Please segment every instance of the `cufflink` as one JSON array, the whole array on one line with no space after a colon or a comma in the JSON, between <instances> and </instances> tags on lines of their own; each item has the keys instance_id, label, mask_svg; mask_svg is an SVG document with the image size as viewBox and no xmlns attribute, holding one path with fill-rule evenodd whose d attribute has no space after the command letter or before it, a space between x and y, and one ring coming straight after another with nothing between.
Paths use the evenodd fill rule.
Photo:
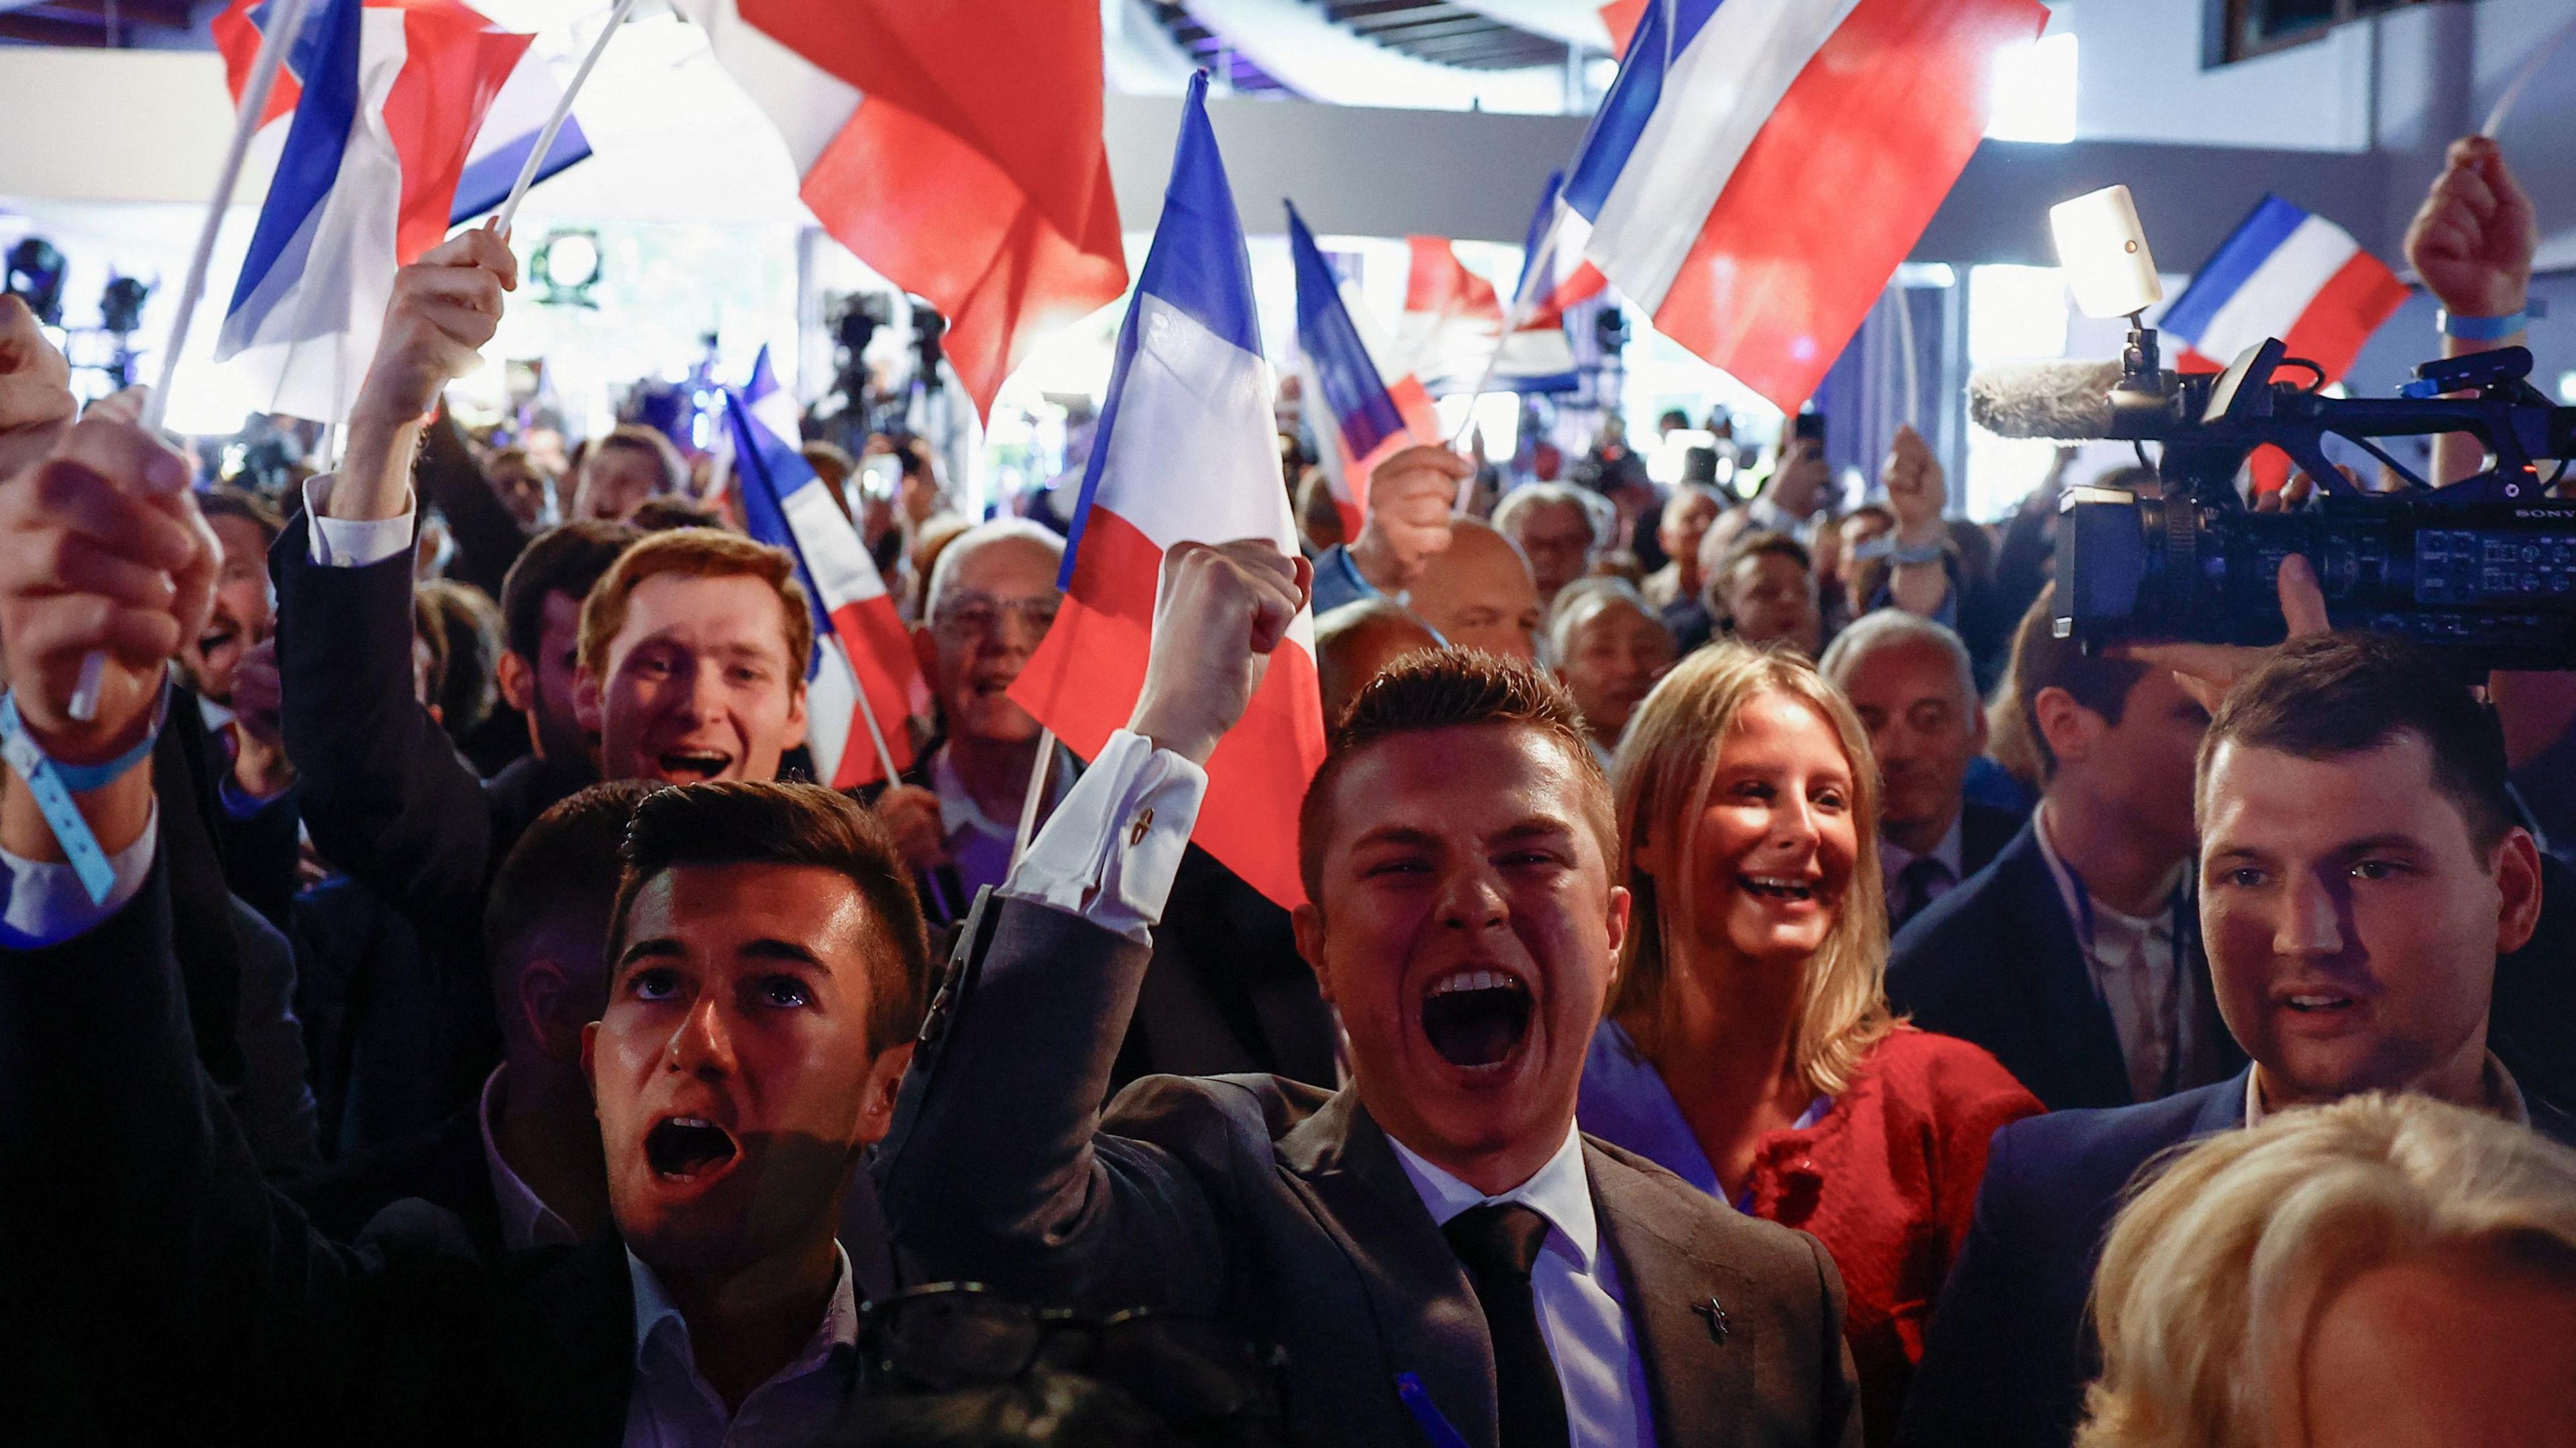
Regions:
<instances>
[{"instance_id":1,"label":"cufflink","mask_svg":"<svg viewBox=\"0 0 2576 1448\"><path fill-rule=\"evenodd\" d=\"M1134 821L1129 834L1130 848L1140 847L1147 835L1154 818L1154 811L1149 805L1141 811Z\"/></svg>"},{"instance_id":2,"label":"cufflink","mask_svg":"<svg viewBox=\"0 0 2576 1448\"><path fill-rule=\"evenodd\" d=\"M1713 1341L1722 1345L1727 1339L1730 1329L1729 1318L1720 1301L1712 1296L1707 1302L1694 1306L1691 1310L1706 1321Z\"/></svg>"}]
</instances>

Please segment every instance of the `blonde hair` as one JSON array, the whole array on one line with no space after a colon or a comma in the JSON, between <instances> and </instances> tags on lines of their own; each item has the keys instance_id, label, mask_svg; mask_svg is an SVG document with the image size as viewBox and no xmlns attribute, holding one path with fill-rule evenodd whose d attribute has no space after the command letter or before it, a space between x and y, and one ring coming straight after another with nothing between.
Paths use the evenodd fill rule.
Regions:
<instances>
[{"instance_id":1,"label":"blonde hair","mask_svg":"<svg viewBox=\"0 0 2576 1448\"><path fill-rule=\"evenodd\" d=\"M2576 1153L2523 1127L2427 1097L2369 1094L2269 1117L2256 1129L2221 1133L2177 1156L2124 1206L2109 1233L2091 1305L2106 1371L2089 1393L2075 1448L2255 1448L2264 1443L2268 1403L2284 1384L2296 1385L2315 1312L2344 1284L2372 1266L2430 1250L2463 1247L2576 1284Z\"/></svg>"},{"instance_id":2,"label":"blonde hair","mask_svg":"<svg viewBox=\"0 0 2576 1448\"><path fill-rule=\"evenodd\" d=\"M1696 650L1661 681L1638 708L1614 760L1612 778L1619 833L1619 870L1635 901L1611 1010L1650 1053L1670 1017L1671 994L1678 985L1667 942L1692 938L1695 903L1688 888L1665 891L1638 863L1638 849L1654 831L1669 832L1680 845L1666 872L1675 881L1693 880L1693 821L1714 786L1724 743L1741 712L1757 698L1782 694L1812 708L1837 735L1852 770L1856 854L1839 912L1822 945L1805 963L1791 1047L1793 1062L1811 1091L1832 1096L1848 1089L1860 1059L1894 1024L1883 993L1888 936L1877 839L1879 780L1865 731L1845 698L1820 678L1812 664L1786 649L1758 649L1731 641Z\"/></svg>"}]
</instances>

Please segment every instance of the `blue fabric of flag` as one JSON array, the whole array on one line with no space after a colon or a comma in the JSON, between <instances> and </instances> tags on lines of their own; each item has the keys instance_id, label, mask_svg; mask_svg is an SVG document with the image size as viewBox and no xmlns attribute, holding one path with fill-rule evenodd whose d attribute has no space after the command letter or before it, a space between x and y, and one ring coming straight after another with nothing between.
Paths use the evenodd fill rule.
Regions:
<instances>
[{"instance_id":1,"label":"blue fabric of flag","mask_svg":"<svg viewBox=\"0 0 2576 1448\"><path fill-rule=\"evenodd\" d=\"M458 225L497 209L505 201L538 137L533 131L468 162L461 173L451 212L451 225ZM594 153L576 118L568 115L530 184L539 184Z\"/></svg>"},{"instance_id":2,"label":"blue fabric of flag","mask_svg":"<svg viewBox=\"0 0 2576 1448\"><path fill-rule=\"evenodd\" d=\"M2221 244L2159 321L2160 329L2186 339L2197 339L2205 332L2228 301L2244 286L2254 273L2311 214L2275 195L2266 194L2242 223Z\"/></svg>"},{"instance_id":3,"label":"blue fabric of flag","mask_svg":"<svg viewBox=\"0 0 2576 1448\"><path fill-rule=\"evenodd\" d=\"M821 642L833 635L833 624L823 608L823 595L809 572L804 554L783 510L783 499L817 476L796 449L774 436L753 417L743 397L728 387L726 412L735 447L735 486L742 501L747 532L753 539L786 550L794 561L797 576L814 616L814 647L809 656L807 676L810 680L821 669Z\"/></svg>"},{"instance_id":4,"label":"blue fabric of flag","mask_svg":"<svg viewBox=\"0 0 2576 1448\"><path fill-rule=\"evenodd\" d=\"M1535 274L1534 269L1540 258L1540 251L1554 223L1557 203L1564 186L1565 173L1561 170L1550 173L1525 235L1522 263L1515 287L1514 302L1528 301Z\"/></svg>"},{"instance_id":5,"label":"blue fabric of flag","mask_svg":"<svg viewBox=\"0 0 2576 1448\"><path fill-rule=\"evenodd\" d=\"M1336 276L1292 204L1287 209L1290 244L1295 277L1298 338L1352 458L1365 458L1388 438L1404 430L1404 422L1342 301Z\"/></svg>"},{"instance_id":6,"label":"blue fabric of flag","mask_svg":"<svg viewBox=\"0 0 2576 1448\"><path fill-rule=\"evenodd\" d=\"M362 0L322 0L288 55L297 62L302 89L270 189L264 203L227 313L238 312L320 211L336 180L358 115Z\"/></svg>"},{"instance_id":7,"label":"blue fabric of flag","mask_svg":"<svg viewBox=\"0 0 2576 1448\"><path fill-rule=\"evenodd\" d=\"M1101 481L1136 345L1141 301L1148 293L1190 315L1213 333L1257 357L1262 355L1247 248L1231 189L1205 108L1208 71L1195 71L1186 89L1173 165L1157 227L1118 336L1110 381L1069 529L1057 588L1071 590L1087 520Z\"/></svg>"},{"instance_id":8,"label":"blue fabric of flag","mask_svg":"<svg viewBox=\"0 0 2576 1448\"><path fill-rule=\"evenodd\" d=\"M1592 119L1563 193L1569 207L1594 222L1660 100L1667 69L1674 56L1694 40L1717 9L1721 0L1649 0L1614 82Z\"/></svg>"}]
</instances>

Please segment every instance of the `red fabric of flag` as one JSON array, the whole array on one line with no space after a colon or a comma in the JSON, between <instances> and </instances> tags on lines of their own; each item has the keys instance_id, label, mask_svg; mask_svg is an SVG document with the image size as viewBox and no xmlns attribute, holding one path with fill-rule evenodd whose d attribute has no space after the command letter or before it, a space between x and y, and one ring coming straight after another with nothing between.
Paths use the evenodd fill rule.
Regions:
<instances>
[{"instance_id":1,"label":"red fabric of flag","mask_svg":"<svg viewBox=\"0 0 2576 1448\"><path fill-rule=\"evenodd\" d=\"M1128 283L1103 134L1100 9L1086 0L740 0L742 18L817 66L862 91L865 99L805 178L801 195L831 236L897 284L930 300L948 320L945 353L981 413L1042 332L1116 300Z\"/></svg>"}]
</instances>

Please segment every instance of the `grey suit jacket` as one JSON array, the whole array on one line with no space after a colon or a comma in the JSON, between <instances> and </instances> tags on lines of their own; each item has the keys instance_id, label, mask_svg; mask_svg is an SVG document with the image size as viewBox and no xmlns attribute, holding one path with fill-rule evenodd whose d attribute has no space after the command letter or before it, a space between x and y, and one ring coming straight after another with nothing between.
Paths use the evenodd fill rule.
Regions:
<instances>
[{"instance_id":1,"label":"grey suit jacket","mask_svg":"<svg viewBox=\"0 0 2576 1448\"><path fill-rule=\"evenodd\" d=\"M989 894L976 906L922 1038L879 1164L884 1206L898 1242L930 1277L982 1280L1029 1299L1105 1311L1142 1304L1212 1316L1289 1352L1291 1439L1310 1448L1411 1445L1424 1441L1394 1389L1398 1373L1418 1374L1443 1414L1477 1448L1498 1443L1492 1344L1467 1278L1355 1091L1332 1094L1275 1076L1149 1077L1098 1108L1149 951L1075 916ZM1586 1167L1648 1377L1659 1438L1668 1448L1859 1443L1840 1276L1813 1237L1731 1212L1648 1162L1587 1138Z\"/></svg>"}]
</instances>

